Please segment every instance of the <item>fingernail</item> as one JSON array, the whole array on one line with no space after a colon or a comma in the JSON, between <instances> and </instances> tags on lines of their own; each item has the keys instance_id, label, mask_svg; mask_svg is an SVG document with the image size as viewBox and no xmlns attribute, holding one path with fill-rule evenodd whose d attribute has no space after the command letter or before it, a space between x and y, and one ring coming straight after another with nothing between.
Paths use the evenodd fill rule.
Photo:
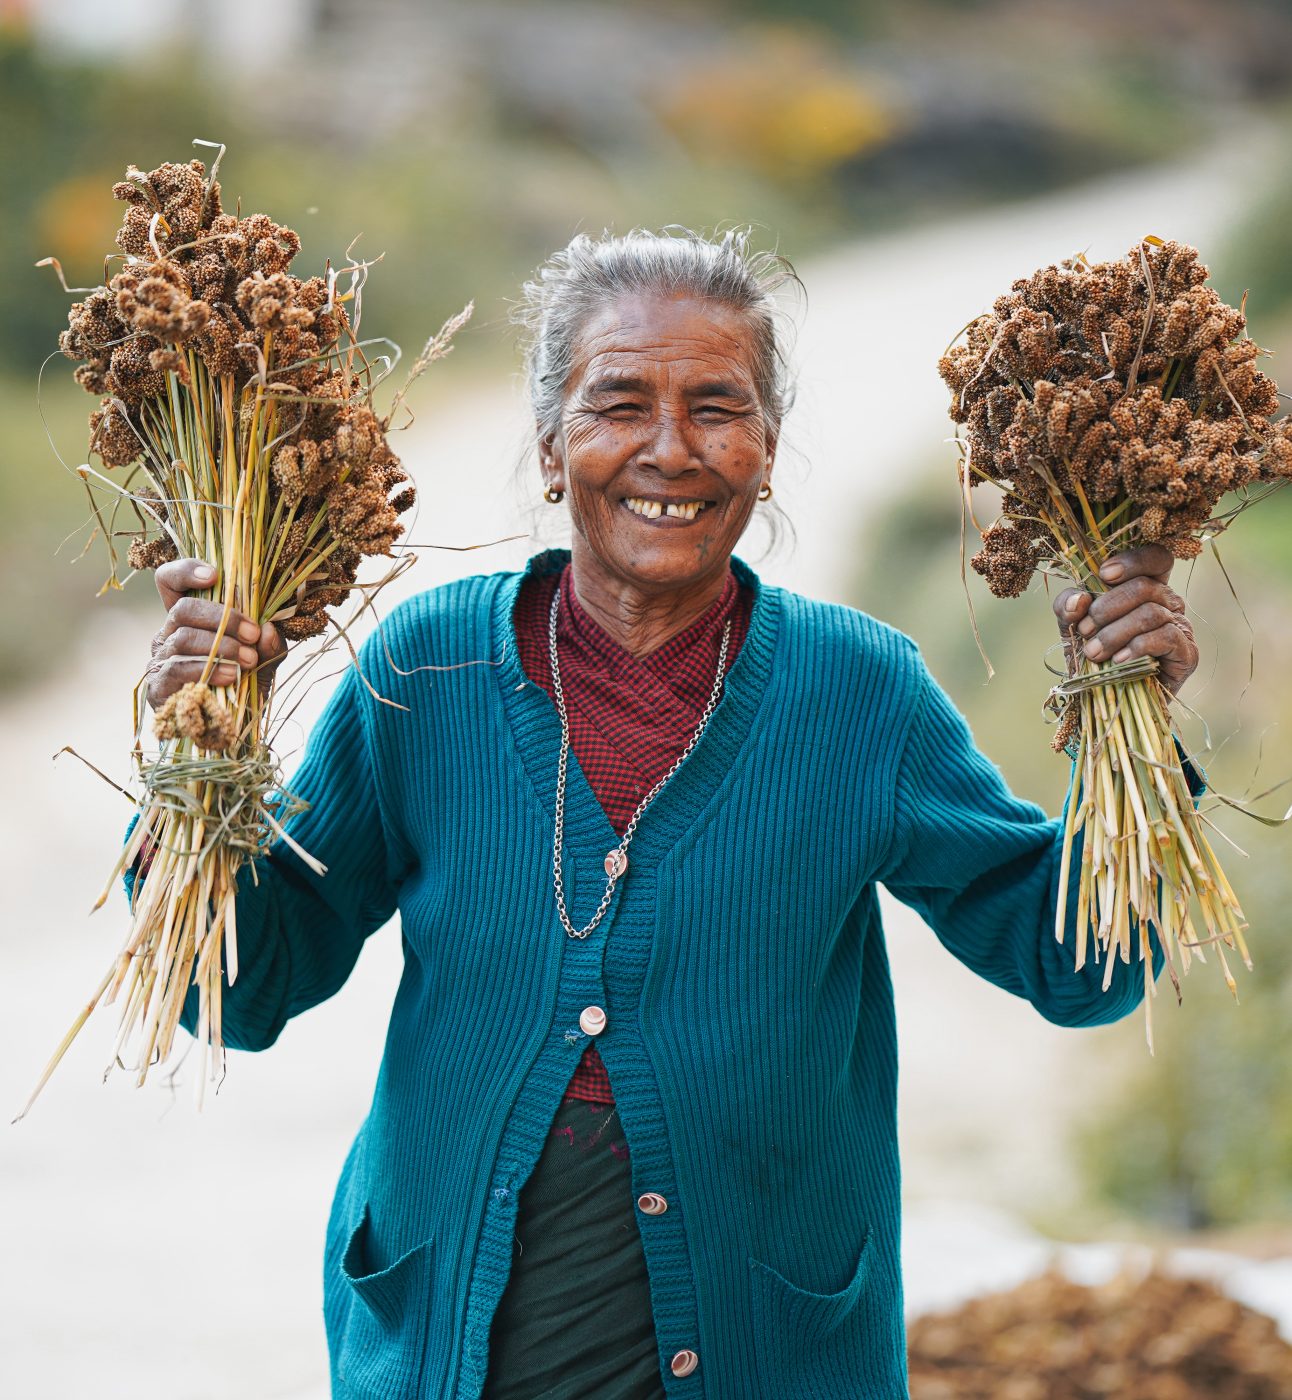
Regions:
<instances>
[{"instance_id":1,"label":"fingernail","mask_svg":"<svg viewBox=\"0 0 1292 1400\"><path fill-rule=\"evenodd\" d=\"M196 567L193 571L194 577L200 581L209 581L214 579L216 571L212 566L205 564Z\"/></svg>"},{"instance_id":2,"label":"fingernail","mask_svg":"<svg viewBox=\"0 0 1292 1400\"><path fill-rule=\"evenodd\" d=\"M248 668L256 666L259 662L259 658L258 654L254 648L246 646L239 646L239 660L242 666Z\"/></svg>"},{"instance_id":3,"label":"fingernail","mask_svg":"<svg viewBox=\"0 0 1292 1400\"><path fill-rule=\"evenodd\" d=\"M1084 648L1086 655L1093 658L1098 656L1103 648L1098 640L1092 640L1085 643Z\"/></svg>"},{"instance_id":4,"label":"fingernail","mask_svg":"<svg viewBox=\"0 0 1292 1400\"><path fill-rule=\"evenodd\" d=\"M1117 563L1109 563L1101 567L1100 572L1100 577L1106 581L1114 582L1122 577L1125 571L1124 566Z\"/></svg>"},{"instance_id":5,"label":"fingernail","mask_svg":"<svg viewBox=\"0 0 1292 1400\"><path fill-rule=\"evenodd\" d=\"M1067 601L1065 605L1065 611L1070 616L1075 615L1078 610L1078 599L1075 595Z\"/></svg>"},{"instance_id":6,"label":"fingernail","mask_svg":"<svg viewBox=\"0 0 1292 1400\"><path fill-rule=\"evenodd\" d=\"M1115 654L1112 658L1114 662L1122 662L1130 660L1132 656L1132 650L1128 647L1123 649Z\"/></svg>"},{"instance_id":7,"label":"fingernail","mask_svg":"<svg viewBox=\"0 0 1292 1400\"><path fill-rule=\"evenodd\" d=\"M260 626L247 618L239 625L238 634L242 640L250 643L255 642L259 639L261 631Z\"/></svg>"}]
</instances>

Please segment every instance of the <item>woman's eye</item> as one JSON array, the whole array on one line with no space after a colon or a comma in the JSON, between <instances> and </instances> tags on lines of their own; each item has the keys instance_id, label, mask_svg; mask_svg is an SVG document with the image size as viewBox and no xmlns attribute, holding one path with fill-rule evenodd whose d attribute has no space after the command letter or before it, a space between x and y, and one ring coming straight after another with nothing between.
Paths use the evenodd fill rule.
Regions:
<instances>
[{"instance_id":1,"label":"woman's eye","mask_svg":"<svg viewBox=\"0 0 1292 1400\"><path fill-rule=\"evenodd\" d=\"M703 418L725 419L731 417L734 410L718 405L706 405L696 409L696 416Z\"/></svg>"}]
</instances>

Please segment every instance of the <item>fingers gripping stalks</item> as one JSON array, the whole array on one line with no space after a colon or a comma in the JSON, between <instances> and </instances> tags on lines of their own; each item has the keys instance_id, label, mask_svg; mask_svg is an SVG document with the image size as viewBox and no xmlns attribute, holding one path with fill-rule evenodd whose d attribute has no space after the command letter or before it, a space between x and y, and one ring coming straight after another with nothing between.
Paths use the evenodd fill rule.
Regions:
<instances>
[{"instance_id":1,"label":"fingers gripping stalks","mask_svg":"<svg viewBox=\"0 0 1292 1400\"><path fill-rule=\"evenodd\" d=\"M260 675L262 688L267 694L277 668L287 655L288 645L272 622L260 625L236 609L227 609L220 603L192 595L200 590L218 588L213 568L195 559L179 559L163 564L156 570L155 582L168 614L162 626L154 636L148 670L147 699L156 711L182 686L200 681L217 686L235 685L242 675L254 670Z\"/></svg>"},{"instance_id":2,"label":"fingers gripping stalks","mask_svg":"<svg viewBox=\"0 0 1292 1400\"><path fill-rule=\"evenodd\" d=\"M1168 584L1174 557L1161 545L1146 545L1111 556L1099 574L1106 586L1097 594L1071 587L1057 594L1053 604L1071 675L1079 654L1094 661L1124 662L1149 656L1157 661L1159 679L1174 695L1198 666L1199 653L1182 598Z\"/></svg>"}]
</instances>

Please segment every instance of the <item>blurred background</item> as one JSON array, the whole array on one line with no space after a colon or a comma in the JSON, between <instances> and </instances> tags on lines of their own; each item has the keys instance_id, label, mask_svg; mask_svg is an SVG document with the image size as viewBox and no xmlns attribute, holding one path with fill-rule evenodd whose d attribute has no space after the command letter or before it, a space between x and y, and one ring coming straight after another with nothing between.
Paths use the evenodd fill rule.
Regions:
<instances>
[{"instance_id":1,"label":"blurred background","mask_svg":"<svg viewBox=\"0 0 1292 1400\"><path fill-rule=\"evenodd\" d=\"M384 599L470 572L513 567L563 533L525 460L526 418L508 304L535 266L579 229L747 224L797 263L807 298L789 307L800 387L777 472L777 494L795 529L772 548L755 532L740 551L769 581L859 607L910 632L1014 789L1057 813L1069 774L1041 717L1054 623L1041 585L1011 604L967 584L996 677L988 684L965 607L954 449L935 363L948 341L1015 278L1075 252L1115 259L1148 232L1197 244L1227 301L1247 296L1249 324L1278 379L1292 335L1292 12L1279 0L1085 0L726 0L515 4L442 0L0 1L0 561L8 605L0 611L0 958L0 1085L11 1117L125 933L126 902L117 889L90 921L131 807L64 745L120 783L129 777L130 698L161 610L149 575L103 591L108 562L79 479L91 406L54 350L71 299L40 257L57 256L72 288L97 284L122 210L109 193L126 168L211 154L192 138L225 143L223 194L302 233L301 276L355 256L383 255L364 292L363 327L413 350L470 297L478 309L452 356L421 382L399 450L420 487L415 566ZM908 1302L913 1316L1025 1278L1057 1257L1098 1273L1136 1252L1203 1272L1292 1331L1292 958L1288 919L1289 834L1212 805L1249 918L1256 971L1242 974L1236 1009L1213 965L1194 969L1181 1010L1159 994L1153 1059L1138 1018L1098 1032L1061 1031L967 972L899 905L884 906L899 1002ZM222 1092L196 1114L188 1065L134 1093L125 1074L99 1083L112 1046L112 1011L93 1020L29 1117L0 1138L0 1392L29 1400L87 1396L315 1400L327 1393L319 1272L331 1187L370 1097L401 956L393 925L375 935L342 993L292 1024L269 1055L232 1055ZM1179 568L1204 651L1183 729L1217 789L1281 816L1292 754L1283 720L1292 686L1292 498L1283 492L1239 520L1213 555ZM297 740L326 695L320 686L303 710Z\"/></svg>"}]
</instances>

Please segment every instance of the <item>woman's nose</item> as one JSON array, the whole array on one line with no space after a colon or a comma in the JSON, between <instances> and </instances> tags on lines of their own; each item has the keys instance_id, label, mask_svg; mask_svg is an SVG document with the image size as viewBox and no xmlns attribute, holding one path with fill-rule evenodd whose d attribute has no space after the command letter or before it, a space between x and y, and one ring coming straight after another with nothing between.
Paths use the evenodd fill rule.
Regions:
<instances>
[{"instance_id":1,"label":"woman's nose","mask_svg":"<svg viewBox=\"0 0 1292 1400\"><path fill-rule=\"evenodd\" d=\"M649 439L637 455L639 464L652 466L665 473L681 472L698 464L690 437L686 430L686 415L663 411L654 418Z\"/></svg>"}]
</instances>

